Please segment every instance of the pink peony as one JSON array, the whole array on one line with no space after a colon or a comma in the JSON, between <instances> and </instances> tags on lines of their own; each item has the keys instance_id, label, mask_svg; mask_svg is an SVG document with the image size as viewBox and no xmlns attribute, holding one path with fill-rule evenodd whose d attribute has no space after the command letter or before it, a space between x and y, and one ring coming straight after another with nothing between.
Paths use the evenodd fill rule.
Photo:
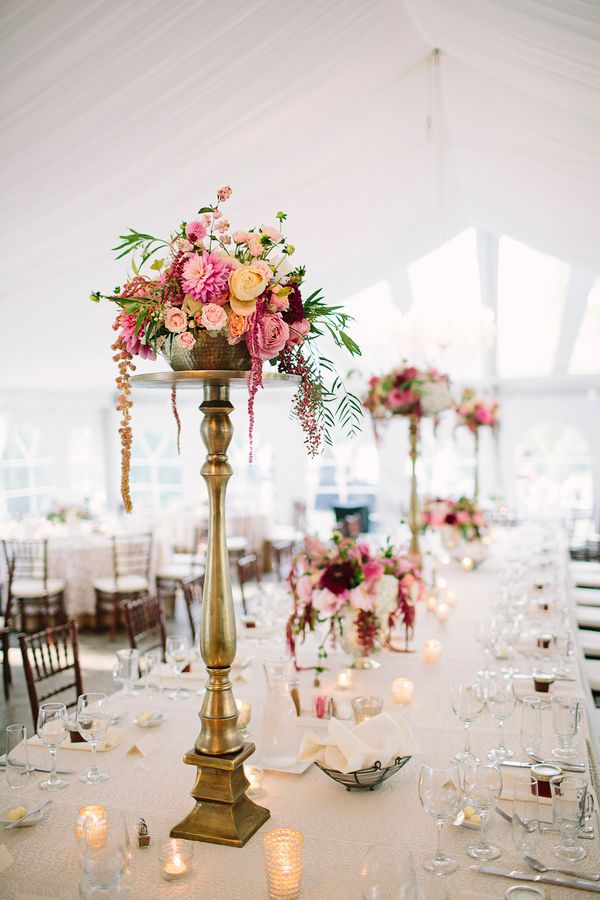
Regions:
<instances>
[{"instance_id":1,"label":"pink peony","mask_svg":"<svg viewBox=\"0 0 600 900\"><path fill-rule=\"evenodd\" d=\"M231 197L232 193L232 189L228 184L217 191L217 197L219 202L223 202L227 200Z\"/></svg>"},{"instance_id":2,"label":"pink peony","mask_svg":"<svg viewBox=\"0 0 600 900\"><path fill-rule=\"evenodd\" d=\"M187 315L182 310L177 307L170 307L166 310L164 323L166 328L171 332L178 333L185 331L187 327Z\"/></svg>"},{"instance_id":3,"label":"pink peony","mask_svg":"<svg viewBox=\"0 0 600 900\"><path fill-rule=\"evenodd\" d=\"M266 313L260 321L257 332L257 340L260 358L266 360L272 359L284 348L289 338L289 328L279 315L275 314Z\"/></svg>"},{"instance_id":4,"label":"pink peony","mask_svg":"<svg viewBox=\"0 0 600 900\"><path fill-rule=\"evenodd\" d=\"M219 331L227 325L227 316L222 306L212 303L208 303L203 306L201 317L201 321L205 328L210 331Z\"/></svg>"},{"instance_id":5,"label":"pink peony","mask_svg":"<svg viewBox=\"0 0 600 900\"><path fill-rule=\"evenodd\" d=\"M313 590L312 599L312 604L319 612L335 614L344 606L348 598L349 592L347 591L339 594L335 594L326 588Z\"/></svg>"},{"instance_id":6,"label":"pink peony","mask_svg":"<svg viewBox=\"0 0 600 900\"><path fill-rule=\"evenodd\" d=\"M372 610L374 603L374 598L365 584L362 584L350 590L350 604L356 609L362 610L366 612Z\"/></svg>"},{"instance_id":7,"label":"pink peony","mask_svg":"<svg viewBox=\"0 0 600 900\"><path fill-rule=\"evenodd\" d=\"M184 263L182 287L185 292L191 294L197 299L205 303L212 303L227 293L229 269L221 256L216 253L205 253L201 255L194 254Z\"/></svg>"},{"instance_id":8,"label":"pink peony","mask_svg":"<svg viewBox=\"0 0 600 900\"><path fill-rule=\"evenodd\" d=\"M310 323L306 318L289 326L290 335L287 346L295 346L303 343L310 330Z\"/></svg>"},{"instance_id":9,"label":"pink peony","mask_svg":"<svg viewBox=\"0 0 600 900\"><path fill-rule=\"evenodd\" d=\"M205 236L207 232L205 225L198 219L187 224L186 229L186 233L189 240L192 244L199 244Z\"/></svg>"},{"instance_id":10,"label":"pink peony","mask_svg":"<svg viewBox=\"0 0 600 900\"><path fill-rule=\"evenodd\" d=\"M196 344L196 340L190 332L186 331L177 335L176 340L177 344L183 349L190 349Z\"/></svg>"},{"instance_id":11,"label":"pink peony","mask_svg":"<svg viewBox=\"0 0 600 900\"><path fill-rule=\"evenodd\" d=\"M131 314L121 314L118 320L118 324L121 330L120 337L123 344L128 353L132 356L138 355L142 358L151 359L156 359L156 354L149 345L142 343L143 331L143 327L136 331L136 314Z\"/></svg>"}]
</instances>

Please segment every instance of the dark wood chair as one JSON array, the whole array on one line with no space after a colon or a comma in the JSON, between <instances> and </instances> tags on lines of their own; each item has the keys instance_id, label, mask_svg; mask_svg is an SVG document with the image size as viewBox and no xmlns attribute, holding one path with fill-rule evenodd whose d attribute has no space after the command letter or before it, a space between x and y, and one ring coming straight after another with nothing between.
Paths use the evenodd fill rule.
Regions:
<instances>
[{"instance_id":1,"label":"dark wood chair","mask_svg":"<svg viewBox=\"0 0 600 900\"><path fill-rule=\"evenodd\" d=\"M192 638L194 642L200 635L200 629L204 584L204 574L196 576L188 577L182 583L183 594L185 601L192 634Z\"/></svg>"},{"instance_id":2,"label":"dark wood chair","mask_svg":"<svg viewBox=\"0 0 600 900\"><path fill-rule=\"evenodd\" d=\"M207 529L202 527L195 527L193 536L192 547L173 547L171 559L159 568L156 574L156 593L162 598L166 616L174 614L176 594L177 590L182 588L184 579L204 574L204 562L207 539Z\"/></svg>"},{"instance_id":3,"label":"dark wood chair","mask_svg":"<svg viewBox=\"0 0 600 900\"><path fill-rule=\"evenodd\" d=\"M5 700L9 700L10 686L12 683L12 676L10 666L9 654L10 642L10 634L12 630L11 605L11 595L7 587L6 594L6 602L0 617L0 647L2 654L3 686ZM10 579L10 567L7 566L7 572ZM1 592L4 585L0 585Z\"/></svg>"},{"instance_id":4,"label":"dark wood chair","mask_svg":"<svg viewBox=\"0 0 600 900\"><path fill-rule=\"evenodd\" d=\"M96 630L100 629L103 614L107 614L109 619L109 639L114 642L121 617L121 607L123 602L136 599L141 596L147 596L149 589L149 577L152 548L152 535L148 533L133 535L117 535L112 538L113 575L95 579L93 583L96 597Z\"/></svg>"},{"instance_id":5,"label":"dark wood chair","mask_svg":"<svg viewBox=\"0 0 600 900\"><path fill-rule=\"evenodd\" d=\"M345 532L347 536L353 539L358 539L361 533L361 517L358 515L347 515L344 520L345 526Z\"/></svg>"},{"instance_id":6,"label":"dark wood chair","mask_svg":"<svg viewBox=\"0 0 600 900\"><path fill-rule=\"evenodd\" d=\"M61 579L48 577L48 540L11 539L2 541L8 576L8 593L11 609L18 608L20 629L26 631L27 616L42 616L43 624L47 627L65 622L64 600L65 582Z\"/></svg>"},{"instance_id":7,"label":"dark wood chair","mask_svg":"<svg viewBox=\"0 0 600 900\"><path fill-rule=\"evenodd\" d=\"M284 580L289 572L292 564L294 544L291 540L274 541L271 545L272 561L272 567L275 575L279 582Z\"/></svg>"},{"instance_id":8,"label":"dark wood chair","mask_svg":"<svg viewBox=\"0 0 600 900\"><path fill-rule=\"evenodd\" d=\"M68 708L76 706L78 696L84 692L79 661L78 642L78 629L76 621L71 621L64 625L51 627L31 635L20 633L18 637L35 732L40 704L74 688L74 697L70 702L63 701ZM48 689L43 692L38 692L38 685L45 681L49 682Z\"/></svg>"},{"instance_id":9,"label":"dark wood chair","mask_svg":"<svg viewBox=\"0 0 600 900\"><path fill-rule=\"evenodd\" d=\"M260 588L261 580L260 570L256 554L248 554L238 559L237 566L238 579L240 587L242 604L244 614L248 613L247 600L249 599L248 586L254 584L257 592Z\"/></svg>"},{"instance_id":10,"label":"dark wood chair","mask_svg":"<svg viewBox=\"0 0 600 900\"><path fill-rule=\"evenodd\" d=\"M158 597L147 596L124 602L122 606L130 647L141 652L156 649L160 649L164 660L166 640L166 632L162 604Z\"/></svg>"}]
</instances>

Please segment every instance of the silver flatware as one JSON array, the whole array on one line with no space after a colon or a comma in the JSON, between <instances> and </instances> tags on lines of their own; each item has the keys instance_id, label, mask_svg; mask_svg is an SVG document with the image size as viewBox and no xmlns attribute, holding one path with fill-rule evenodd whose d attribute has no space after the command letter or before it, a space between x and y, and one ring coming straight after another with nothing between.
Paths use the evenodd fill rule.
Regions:
<instances>
[{"instance_id":1,"label":"silver flatware","mask_svg":"<svg viewBox=\"0 0 600 900\"><path fill-rule=\"evenodd\" d=\"M26 819L40 812L50 805L54 801L48 800L42 804L38 807L32 810L28 813L15 821L5 825L5 831L16 827Z\"/></svg>"},{"instance_id":2,"label":"silver flatware","mask_svg":"<svg viewBox=\"0 0 600 900\"><path fill-rule=\"evenodd\" d=\"M554 673L536 673L536 675L531 674L515 673L511 676L513 680L532 680L538 676L543 679L552 678L556 681L575 683L577 678L570 676L555 675Z\"/></svg>"},{"instance_id":3,"label":"silver flatware","mask_svg":"<svg viewBox=\"0 0 600 900\"><path fill-rule=\"evenodd\" d=\"M566 876L539 874L535 875L530 872L524 872L517 870L507 870L494 867L475 865L470 867L471 871L477 872L483 874L493 875L519 881L527 881L545 884L551 884L564 887L571 889L586 890L591 892L600 893L600 884L583 878L573 878Z\"/></svg>"},{"instance_id":4,"label":"silver flatware","mask_svg":"<svg viewBox=\"0 0 600 900\"><path fill-rule=\"evenodd\" d=\"M515 813L515 817L518 823L529 833L530 833L537 829L537 820L524 820ZM512 824L513 817L511 816L499 807L495 807L496 812L508 822Z\"/></svg>"},{"instance_id":5,"label":"silver flatware","mask_svg":"<svg viewBox=\"0 0 600 900\"><path fill-rule=\"evenodd\" d=\"M595 840L595 831L593 827L589 826L583 826L579 831L577 835L578 839L589 840ZM541 822L539 824L540 831L549 831L558 833L559 829L551 823Z\"/></svg>"},{"instance_id":6,"label":"silver flatware","mask_svg":"<svg viewBox=\"0 0 600 900\"><path fill-rule=\"evenodd\" d=\"M550 764L559 766L564 771L581 773L585 773L586 769L585 764L575 763L564 763L559 760L549 759L545 759L538 755L530 751L527 751L527 755L537 764Z\"/></svg>"},{"instance_id":7,"label":"silver flatware","mask_svg":"<svg viewBox=\"0 0 600 900\"><path fill-rule=\"evenodd\" d=\"M555 872L570 876L577 878L585 878L592 881L600 881L600 875L596 874L584 873L558 867L547 866L537 859L527 854L524 854L524 859L526 863L539 872L544 873Z\"/></svg>"},{"instance_id":8,"label":"silver flatware","mask_svg":"<svg viewBox=\"0 0 600 900\"><path fill-rule=\"evenodd\" d=\"M34 772L49 773L53 770L50 767L31 765L29 767L29 772ZM61 768L57 768L56 771L57 774L75 774L75 770L71 769ZM0 769L6 769L6 762L0 762Z\"/></svg>"}]
</instances>

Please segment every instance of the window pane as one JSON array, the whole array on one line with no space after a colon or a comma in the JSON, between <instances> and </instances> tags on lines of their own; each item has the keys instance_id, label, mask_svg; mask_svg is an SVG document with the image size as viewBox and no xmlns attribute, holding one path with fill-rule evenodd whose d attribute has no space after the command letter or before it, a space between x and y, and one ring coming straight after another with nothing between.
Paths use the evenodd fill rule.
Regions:
<instances>
[{"instance_id":1,"label":"window pane","mask_svg":"<svg viewBox=\"0 0 600 900\"><path fill-rule=\"evenodd\" d=\"M16 514L25 515L32 511L30 497L21 496L19 497L7 498L6 503L9 515L18 515Z\"/></svg>"},{"instance_id":2,"label":"window pane","mask_svg":"<svg viewBox=\"0 0 600 900\"><path fill-rule=\"evenodd\" d=\"M4 478L4 484L5 490L10 491L29 487L29 483L28 479L29 471L28 467L20 466L5 467Z\"/></svg>"},{"instance_id":3,"label":"window pane","mask_svg":"<svg viewBox=\"0 0 600 900\"><path fill-rule=\"evenodd\" d=\"M54 467L51 465L36 465L34 468L34 474L36 487L51 487L54 483Z\"/></svg>"},{"instance_id":4,"label":"window pane","mask_svg":"<svg viewBox=\"0 0 600 900\"><path fill-rule=\"evenodd\" d=\"M574 347L569 367L569 373L576 374L596 373L600 371L600 278L597 278L588 297L586 309Z\"/></svg>"}]
</instances>

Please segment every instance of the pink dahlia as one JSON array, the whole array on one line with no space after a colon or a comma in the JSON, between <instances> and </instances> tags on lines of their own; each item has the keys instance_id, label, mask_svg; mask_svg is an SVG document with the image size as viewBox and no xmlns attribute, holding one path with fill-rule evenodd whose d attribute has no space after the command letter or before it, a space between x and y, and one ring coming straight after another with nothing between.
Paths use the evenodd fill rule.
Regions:
<instances>
[{"instance_id":1,"label":"pink dahlia","mask_svg":"<svg viewBox=\"0 0 600 900\"><path fill-rule=\"evenodd\" d=\"M118 323L120 330L120 337L123 345L127 351L132 356L138 355L142 358L155 359L155 353L149 345L142 343L141 339L144 331L143 326L139 329L136 329L136 314L123 314L119 316Z\"/></svg>"},{"instance_id":2,"label":"pink dahlia","mask_svg":"<svg viewBox=\"0 0 600 900\"><path fill-rule=\"evenodd\" d=\"M188 259L183 268L183 279L182 286L184 291L204 303L218 302L218 298L222 297L228 289L228 277L230 269L225 263L222 257L214 253L205 253L201 255L195 254Z\"/></svg>"},{"instance_id":3,"label":"pink dahlia","mask_svg":"<svg viewBox=\"0 0 600 900\"><path fill-rule=\"evenodd\" d=\"M206 228L200 220L195 220L187 224L186 229L187 236L190 242L199 244L205 236L207 232Z\"/></svg>"}]
</instances>

